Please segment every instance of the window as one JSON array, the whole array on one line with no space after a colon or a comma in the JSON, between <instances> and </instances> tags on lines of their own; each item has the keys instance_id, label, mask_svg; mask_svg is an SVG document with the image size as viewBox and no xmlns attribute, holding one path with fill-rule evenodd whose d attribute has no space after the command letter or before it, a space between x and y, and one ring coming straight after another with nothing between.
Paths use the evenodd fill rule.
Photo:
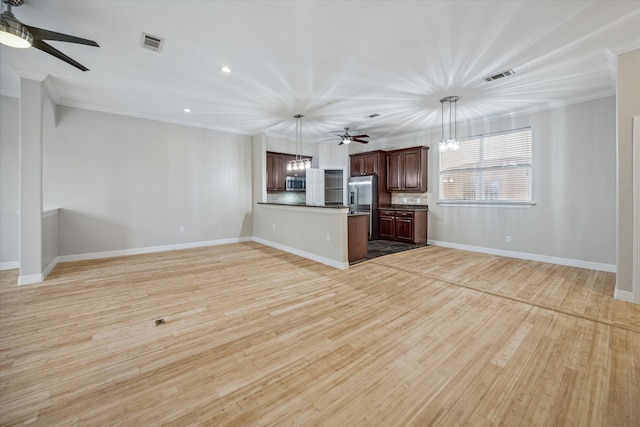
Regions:
<instances>
[{"instance_id":1,"label":"window","mask_svg":"<svg viewBox=\"0 0 640 427\"><path fill-rule=\"evenodd\" d=\"M440 202L507 203L531 203L532 128L520 129L468 138L459 140L460 150L440 152Z\"/></svg>"}]
</instances>

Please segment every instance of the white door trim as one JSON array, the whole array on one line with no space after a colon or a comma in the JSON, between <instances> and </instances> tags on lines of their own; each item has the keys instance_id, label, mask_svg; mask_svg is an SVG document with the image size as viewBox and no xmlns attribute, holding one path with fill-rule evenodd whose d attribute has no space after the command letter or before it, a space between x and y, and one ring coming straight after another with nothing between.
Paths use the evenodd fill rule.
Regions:
<instances>
[{"instance_id":1,"label":"white door trim","mask_svg":"<svg viewBox=\"0 0 640 427\"><path fill-rule=\"evenodd\" d=\"M632 153L633 157L632 168L633 177L632 188L633 199L632 204L633 213L632 214L633 224L632 231L633 235L632 276L632 298L634 303L640 304L640 116L633 116L632 143Z\"/></svg>"}]
</instances>

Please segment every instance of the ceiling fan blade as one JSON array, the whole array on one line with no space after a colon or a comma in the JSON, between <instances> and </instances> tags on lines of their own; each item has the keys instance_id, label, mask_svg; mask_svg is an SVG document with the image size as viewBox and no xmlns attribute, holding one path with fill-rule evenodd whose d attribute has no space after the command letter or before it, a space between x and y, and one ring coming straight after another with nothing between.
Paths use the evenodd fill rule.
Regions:
<instances>
[{"instance_id":1,"label":"ceiling fan blade","mask_svg":"<svg viewBox=\"0 0 640 427\"><path fill-rule=\"evenodd\" d=\"M55 57L64 61L83 71L88 71L88 69L76 61L41 40L34 39L32 46Z\"/></svg>"},{"instance_id":2,"label":"ceiling fan blade","mask_svg":"<svg viewBox=\"0 0 640 427\"><path fill-rule=\"evenodd\" d=\"M368 141L354 138L352 138L352 141L361 143L366 144L370 141Z\"/></svg>"},{"instance_id":3,"label":"ceiling fan blade","mask_svg":"<svg viewBox=\"0 0 640 427\"><path fill-rule=\"evenodd\" d=\"M40 40L59 41L92 46L99 47L99 45L94 41L61 33L35 27L24 25L28 29L31 34L36 40Z\"/></svg>"},{"instance_id":4,"label":"ceiling fan blade","mask_svg":"<svg viewBox=\"0 0 640 427\"><path fill-rule=\"evenodd\" d=\"M344 142L341 141L338 145L338 146L343 145L344 145Z\"/></svg>"},{"instance_id":5,"label":"ceiling fan blade","mask_svg":"<svg viewBox=\"0 0 640 427\"><path fill-rule=\"evenodd\" d=\"M365 134L361 134L363 135L353 135L352 138L368 138L369 136Z\"/></svg>"}]
</instances>

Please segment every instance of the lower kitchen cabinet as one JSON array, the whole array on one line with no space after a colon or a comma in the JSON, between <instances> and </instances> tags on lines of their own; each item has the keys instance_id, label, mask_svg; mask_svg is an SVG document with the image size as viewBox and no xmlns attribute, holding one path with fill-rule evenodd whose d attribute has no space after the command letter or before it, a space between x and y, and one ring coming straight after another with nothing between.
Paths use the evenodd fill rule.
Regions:
<instances>
[{"instance_id":1,"label":"lower kitchen cabinet","mask_svg":"<svg viewBox=\"0 0 640 427\"><path fill-rule=\"evenodd\" d=\"M382 239L400 241L411 243L425 243L427 240L427 210L407 210L405 209L399 210L387 208L379 209L379 237Z\"/></svg>"}]
</instances>

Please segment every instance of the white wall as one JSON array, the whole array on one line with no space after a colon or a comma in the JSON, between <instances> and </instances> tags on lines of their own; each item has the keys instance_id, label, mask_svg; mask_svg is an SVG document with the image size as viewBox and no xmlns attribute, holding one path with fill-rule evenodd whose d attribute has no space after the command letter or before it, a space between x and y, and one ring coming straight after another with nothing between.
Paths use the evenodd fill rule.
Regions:
<instances>
[{"instance_id":1,"label":"white wall","mask_svg":"<svg viewBox=\"0 0 640 427\"><path fill-rule=\"evenodd\" d=\"M511 118L466 124L459 122L458 135L463 137L529 126L533 128L533 199L536 205L526 208L452 206L438 206L438 143L441 137L440 133L426 134L375 145L367 149L388 149L422 145L429 146L429 190L427 194L429 209L429 240L507 251L519 252L595 264L610 270L615 265L616 237L616 197L615 97L601 99ZM512 243L505 243L505 235L512 235Z\"/></svg>"},{"instance_id":2,"label":"white wall","mask_svg":"<svg viewBox=\"0 0 640 427\"><path fill-rule=\"evenodd\" d=\"M44 150L44 206L59 207L59 254L63 256L250 237L252 233L251 204L251 137L244 136L74 108L59 106L58 111L58 126L46 132Z\"/></svg>"},{"instance_id":3,"label":"white wall","mask_svg":"<svg viewBox=\"0 0 640 427\"><path fill-rule=\"evenodd\" d=\"M9 268L18 268L19 256L19 217L17 213L19 208L19 98L0 96L0 269Z\"/></svg>"}]
</instances>

